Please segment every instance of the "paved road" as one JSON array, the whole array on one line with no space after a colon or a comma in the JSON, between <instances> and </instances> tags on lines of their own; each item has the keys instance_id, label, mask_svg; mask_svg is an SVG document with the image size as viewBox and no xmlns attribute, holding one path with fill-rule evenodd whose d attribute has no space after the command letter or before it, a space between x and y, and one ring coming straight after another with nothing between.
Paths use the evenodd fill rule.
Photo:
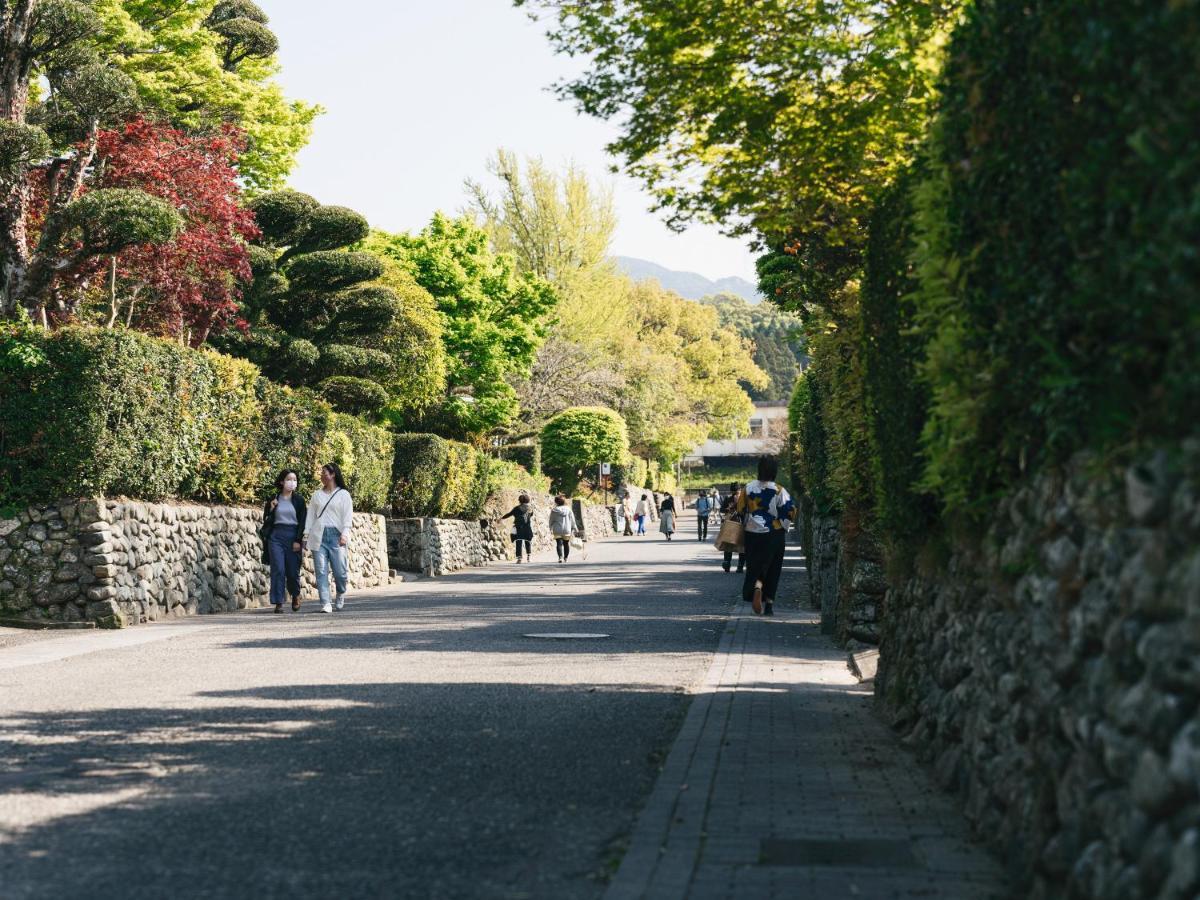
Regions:
<instances>
[{"instance_id":1,"label":"paved road","mask_svg":"<svg viewBox=\"0 0 1200 900\"><path fill-rule=\"evenodd\" d=\"M0 648L0 896L21 898L460 897L593 898L603 893L687 709L687 692L705 677L734 594L734 577L721 574L714 551L692 540L666 544L657 536L595 545L589 560L496 568L362 594L338 615L249 613L141 627L119 634L72 635ZM599 641L546 642L523 634L588 630L612 635Z\"/></svg>"}]
</instances>

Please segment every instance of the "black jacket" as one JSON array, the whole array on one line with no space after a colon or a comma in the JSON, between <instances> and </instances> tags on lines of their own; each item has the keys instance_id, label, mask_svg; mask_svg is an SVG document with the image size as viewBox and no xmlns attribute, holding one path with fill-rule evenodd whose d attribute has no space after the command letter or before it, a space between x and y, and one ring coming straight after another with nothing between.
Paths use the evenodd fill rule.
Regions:
<instances>
[{"instance_id":1,"label":"black jacket","mask_svg":"<svg viewBox=\"0 0 1200 900\"><path fill-rule=\"evenodd\" d=\"M263 522L259 531L263 546L263 563L269 563L269 544L274 525L274 511L271 503L278 497L273 497L265 502L263 512ZM299 493L294 491L291 498L297 519L297 531L296 540L300 541L306 522L307 507L304 499Z\"/></svg>"},{"instance_id":2,"label":"black jacket","mask_svg":"<svg viewBox=\"0 0 1200 900\"><path fill-rule=\"evenodd\" d=\"M501 519L513 518L516 532L515 539L532 541L534 537L532 522L534 512L531 505L528 512L522 510L519 504Z\"/></svg>"}]
</instances>

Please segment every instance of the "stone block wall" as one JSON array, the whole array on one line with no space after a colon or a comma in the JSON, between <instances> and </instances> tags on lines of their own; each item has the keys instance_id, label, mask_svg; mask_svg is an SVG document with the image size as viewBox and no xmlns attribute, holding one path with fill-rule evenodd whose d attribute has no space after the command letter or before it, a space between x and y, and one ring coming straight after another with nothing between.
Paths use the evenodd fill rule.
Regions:
<instances>
[{"instance_id":1,"label":"stone block wall","mask_svg":"<svg viewBox=\"0 0 1200 900\"><path fill-rule=\"evenodd\" d=\"M505 491L488 499L482 519L465 521L424 518L388 519L386 523L388 563L394 569L438 576L466 568L515 559L515 548L510 536L512 521L499 519L517 505L518 491ZM549 532L548 520L554 499L548 495L531 495L534 535L533 554L553 554L555 541ZM583 503L576 516L581 518L589 541L604 539L614 533L611 517L606 507Z\"/></svg>"},{"instance_id":2,"label":"stone block wall","mask_svg":"<svg viewBox=\"0 0 1200 900\"><path fill-rule=\"evenodd\" d=\"M875 690L882 711L930 763L943 786L959 792L976 830L1002 852L1028 897L1192 900L1200 895L1200 486L1200 445L1193 444L1171 465L1163 453L1121 472L1106 471L1100 463L1082 456L1064 471L1043 473L998 506L984 541L972 548L962 541L946 564L889 592L884 604L881 655Z\"/></svg>"},{"instance_id":3,"label":"stone block wall","mask_svg":"<svg viewBox=\"0 0 1200 900\"><path fill-rule=\"evenodd\" d=\"M166 504L93 499L27 509L15 518L0 521L0 617L35 621L93 621L110 628L173 617L265 606L268 602L269 571L261 561L261 543L256 532L262 515L259 509ZM383 517L356 513L348 557L352 588L388 584L389 575ZM315 581L307 552L302 575L307 599L315 597Z\"/></svg>"}]
</instances>

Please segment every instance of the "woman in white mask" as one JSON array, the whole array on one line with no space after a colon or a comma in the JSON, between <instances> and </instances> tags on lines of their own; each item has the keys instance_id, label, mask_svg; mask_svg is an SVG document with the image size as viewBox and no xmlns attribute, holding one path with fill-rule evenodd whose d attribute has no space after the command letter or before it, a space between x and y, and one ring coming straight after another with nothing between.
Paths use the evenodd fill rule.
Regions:
<instances>
[{"instance_id":1,"label":"woman in white mask","mask_svg":"<svg viewBox=\"0 0 1200 900\"><path fill-rule=\"evenodd\" d=\"M275 480L276 494L264 507L262 534L264 542L263 561L270 566L270 599L275 608L275 613L282 613L286 594L291 594L293 612L299 609L301 592L300 577L301 556L300 529L305 522L307 513L305 501L298 491L298 474L293 470L283 470Z\"/></svg>"}]
</instances>

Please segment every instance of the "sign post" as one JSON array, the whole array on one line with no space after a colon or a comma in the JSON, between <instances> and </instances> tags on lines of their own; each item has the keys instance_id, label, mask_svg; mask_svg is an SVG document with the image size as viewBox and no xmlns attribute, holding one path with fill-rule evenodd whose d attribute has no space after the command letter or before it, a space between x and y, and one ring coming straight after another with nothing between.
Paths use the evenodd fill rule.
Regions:
<instances>
[{"instance_id":1,"label":"sign post","mask_svg":"<svg viewBox=\"0 0 1200 900\"><path fill-rule=\"evenodd\" d=\"M604 490L604 500L606 507L608 504L608 479L611 475L611 463L600 463L600 477Z\"/></svg>"}]
</instances>

